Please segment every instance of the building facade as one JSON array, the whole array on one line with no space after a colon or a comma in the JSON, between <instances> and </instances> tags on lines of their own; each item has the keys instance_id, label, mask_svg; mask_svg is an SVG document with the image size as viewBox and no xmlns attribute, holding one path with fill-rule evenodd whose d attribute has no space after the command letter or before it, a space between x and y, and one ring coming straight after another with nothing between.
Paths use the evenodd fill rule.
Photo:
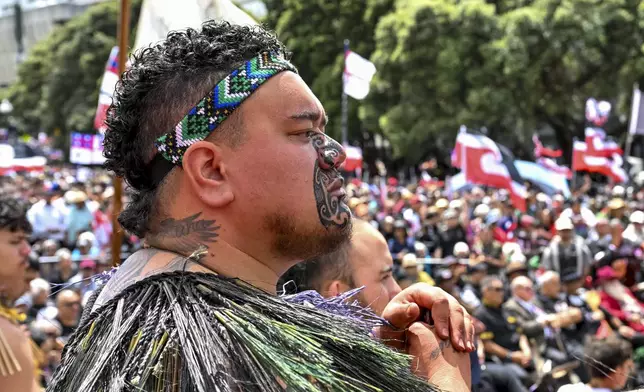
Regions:
<instances>
[{"instance_id":1,"label":"building facade","mask_svg":"<svg viewBox=\"0 0 644 392\"><path fill-rule=\"evenodd\" d=\"M17 65L34 44L47 36L56 25L64 23L74 16L82 12L88 7L102 0L0 0L0 88L5 87L15 81L17 74ZM20 11L22 22L22 34L23 54L19 54L17 36L16 21L21 18L16 13L16 4L20 5Z\"/></svg>"}]
</instances>

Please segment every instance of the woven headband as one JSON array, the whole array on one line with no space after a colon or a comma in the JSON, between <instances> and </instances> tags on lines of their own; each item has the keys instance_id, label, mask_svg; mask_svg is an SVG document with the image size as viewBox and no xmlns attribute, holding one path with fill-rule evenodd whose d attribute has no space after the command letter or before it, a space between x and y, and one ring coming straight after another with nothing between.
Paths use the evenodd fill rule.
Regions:
<instances>
[{"instance_id":1,"label":"woven headband","mask_svg":"<svg viewBox=\"0 0 644 392\"><path fill-rule=\"evenodd\" d=\"M242 66L233 71L225 78L216 84L214 88L190 110L186 116L176 125L174 129L156 140L155 144L160 156L173 165L181 165L184 153L191 145L206 138L228 117L261 85L273 76L283 71L289 70L297 73L296 68L287 61L280 53L272 52L264 52L245 62Z\"/></svg>"}]
</instances>

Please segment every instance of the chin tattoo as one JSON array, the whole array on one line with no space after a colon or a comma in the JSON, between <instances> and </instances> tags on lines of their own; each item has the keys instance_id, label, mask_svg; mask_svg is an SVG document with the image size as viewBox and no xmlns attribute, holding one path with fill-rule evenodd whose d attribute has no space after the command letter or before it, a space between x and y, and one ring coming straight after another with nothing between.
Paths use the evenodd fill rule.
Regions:
<instances>
[{"instance_id":1,"label":"chin tattoo","mask_svg":"<svg viewBox=\"0 0 644 392\"><path fill-rule=\"evenodd\" d=\"M349 207L343 203L341 199L329 193L327 189L328 185L334 180L341 177L337 171L338 161L343 154L341 145L324 134L310 131L309 136L312 144L319 156L315 163L313 177L313 182L316 205L320 221L325 228L335 227L343 229L350 224L351 214Z\"/></svg>"}]
</instances>

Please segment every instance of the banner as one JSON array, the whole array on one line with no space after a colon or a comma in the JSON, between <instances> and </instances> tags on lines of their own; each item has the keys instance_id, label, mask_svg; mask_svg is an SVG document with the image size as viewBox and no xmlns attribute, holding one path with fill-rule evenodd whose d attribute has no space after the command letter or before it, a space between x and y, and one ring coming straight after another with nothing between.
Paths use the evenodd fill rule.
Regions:
<instances>
[{"instance_id":1,"label":"banner","mask_svg":"<svg viewBox=\"0 0 644 392\"><path fill-rule=\"evenodd\" d=\"M165 39L169 31L178 30L184 30L188 28L199 28L203 22L212 19L224 20L234 24L245 25L257 25L256 21L245 12L236 6L229 0L144 0L138 24L134 51Z\"/></svg>"},{"instance_id":2,"label":"banner","mask_svg":"<svg viewBox=\"0 0 644 392\"><path fill-rule=\"evenodd\" d=\"M105 158L103 155L103 134L96 135L77 133L71 133L70 162L74 164L85 165L101 165L105 162Z\"/></svg>"}]
</instances>

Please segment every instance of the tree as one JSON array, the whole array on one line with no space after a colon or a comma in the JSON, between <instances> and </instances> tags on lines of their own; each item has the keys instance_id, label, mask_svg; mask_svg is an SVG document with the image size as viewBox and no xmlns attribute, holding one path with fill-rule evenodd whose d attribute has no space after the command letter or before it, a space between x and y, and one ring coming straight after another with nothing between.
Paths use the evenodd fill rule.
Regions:
<instances>
[{"instance_id":1,"label":"tree","mask_svg":"<svg viewBox=\"0 0 644 392\"><path fill-rule=\"evenodd\" d=\"M506 143L516 143L516 149L530 150L529 135L538 128L552 128L560 146L570 152L572 137L583 135L585 100L590 96L613 101L618 120L615 131L625 130L632 85L644 76L644 59L642 55L644 8L635 0L489 0L397 0L394 10L380 20L375 31L376 48L371 58L377 69L372 91L361 111L361 118L369 129L379 128L392 142L395 154L410 163L417 162L429 152L443 150L443 156L448 156L460 124L475 128L486 127L491 137Z\"/></svg>"},{"instance_id":2,"label":"tree","mask_svg":"<svg viewBox=\"0 0 644 392\"><path fill-rule=\"evenodd\" d=\"M312 89L324 106L331 121L326 129L328 133L339 140L341 133L341 110L342 76L344 62L343 43L346 38L350 40L352 49L367 59L375 47L374 38L374 30L381 16L391 9L394 0L366 0L362 1L348 0L329 1L323 0L265 0L268 12L264 21L270 28L274 29L279 37L293 53L292 62L298 67L301 77ZM350 139L360 139L363 128L357 112L362 102L350 98L348 124Z\"/></svg>"},{"instance_id":3,"label":"tree","mask_svg":"<svg viewBox=\"0 0 644 392\"><path fill-rule=\"evenodd\" d=\"M13 116L23 130L30 132L61 130L63 135L73 130L91 130L95 113L101 80L111 48L117 44L117 30L119 6L118 2L106 2L91 7L83 13L73 18L63 25L55 28L48 37L36 44L18 70L18 79L9 89L10 100L14 107ZM141 5L141 0L133 0L131 7L131 25L136 26Z\"/></svg>"}]
</instances>

